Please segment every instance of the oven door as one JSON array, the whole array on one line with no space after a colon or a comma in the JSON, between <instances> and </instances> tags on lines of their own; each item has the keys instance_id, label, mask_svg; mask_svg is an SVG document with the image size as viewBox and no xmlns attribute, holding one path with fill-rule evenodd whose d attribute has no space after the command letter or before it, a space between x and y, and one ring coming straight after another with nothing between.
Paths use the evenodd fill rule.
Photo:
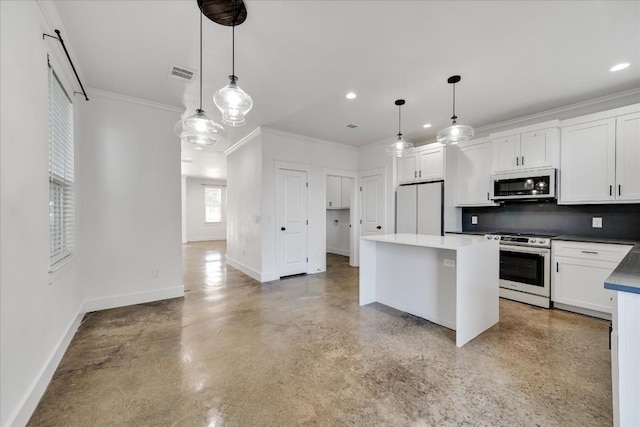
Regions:
<instances>
[{"instance_id":1,"label":"oven door","mask_svg":"<svg viewBox=\"0 0 640 427\"><path fill-rule=\"evenodd\" d=\"M506 245L500 245L500 286L504 288L525 292L550 298L550 250L545 248L534 248Z\"/></svg>"}]
</instances>

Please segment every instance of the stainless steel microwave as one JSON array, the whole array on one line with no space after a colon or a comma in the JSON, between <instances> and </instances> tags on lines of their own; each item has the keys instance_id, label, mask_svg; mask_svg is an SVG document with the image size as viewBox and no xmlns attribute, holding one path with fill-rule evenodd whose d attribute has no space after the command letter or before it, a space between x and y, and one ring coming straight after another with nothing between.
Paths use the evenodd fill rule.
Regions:
<instances>
[{"instance_id":1,"label":"stainless steel microwave","mask_svg":"<svg viewBox=\"0 0 640 427\"><path fill-rule=\"evenodd\" d=\"M534 171L528 171L498 174L491 175L491 199L496 201L515 200L525 200L556 199L556 169L550 168Z\"/></svg>"}]
</instances>

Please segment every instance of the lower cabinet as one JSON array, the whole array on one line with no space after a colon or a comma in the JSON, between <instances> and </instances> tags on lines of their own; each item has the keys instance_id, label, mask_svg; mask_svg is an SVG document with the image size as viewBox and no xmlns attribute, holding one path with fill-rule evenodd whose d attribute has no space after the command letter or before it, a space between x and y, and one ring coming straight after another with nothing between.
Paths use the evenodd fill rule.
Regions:
<instances>
[{"instance_id":1,"label":"lower cabinet","mask_svg":"<svg viewBox=\"0 0 640 427\"><path fill-rule=\"evenodd\" d=\"M556 307L604 318L609 319L612 312L614 291L604 289L604 282L631 248L627 245L618 245L562 241L554 241L552 245L553 262L552 267L552 300Z\"/></svg>"}]
</instances>

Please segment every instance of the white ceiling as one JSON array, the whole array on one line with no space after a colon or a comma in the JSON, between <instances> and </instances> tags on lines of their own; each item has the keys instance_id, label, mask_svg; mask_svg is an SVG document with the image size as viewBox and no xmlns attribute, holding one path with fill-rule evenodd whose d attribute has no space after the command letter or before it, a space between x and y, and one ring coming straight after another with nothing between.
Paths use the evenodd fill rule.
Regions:
<instances>
[{"instance_id":1,"label":"white ceiling","mask_svg":"<svg viewBox=\"0 0 640 427\"><path fill-rule=\"evenodd\" d=\"M478 127L634 88L640 87L640 1L627 1L335 1L245 0L249 18L236 29L236 73L241 87L253 97L254 105L244 128L226 128L232 144L260 125L355 146L394 138L397 128L396 98L405 98L402 125L406 139L417 143L433 139L436 131L450 124L452 93L446 79L455 73L463 76L456 88L458 122ZM199 13L196 0L55 1L67 34L62 35L71 44L86 86L188 109L191 115L198 104L198 77L188 84L167 77L171 64L198 70L198 33ZM231 68L231 29L204 19L203 109L218 122L221 118L211 99L214 92L227 83ZM608 68L620 62L631 62L630 68L613 74ZM357 92L357 100L345 100L347 91ZM344 127L350 123L361 125L356 130ZM432 123L432 129L423 129L423 123Z\"/></svg>"}]
</instances>

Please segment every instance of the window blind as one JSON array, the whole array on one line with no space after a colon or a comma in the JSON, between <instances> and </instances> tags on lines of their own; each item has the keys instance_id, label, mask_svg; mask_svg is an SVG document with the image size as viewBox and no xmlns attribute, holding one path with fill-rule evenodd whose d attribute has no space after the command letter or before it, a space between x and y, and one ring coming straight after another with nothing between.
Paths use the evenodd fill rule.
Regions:
<instances>
[{"instance_id":1,"label":"window blind","mask_svg":"<svg viewBox=\"0 0 640 427\"><path fill-rule=\"evenodd\" d=\"M74 155L73 132L73 107L70 99L52 68L49 66L49 190L50 220L50 265L54 264L73 253L74 247Z\"/></svg>"}]
</instances>

